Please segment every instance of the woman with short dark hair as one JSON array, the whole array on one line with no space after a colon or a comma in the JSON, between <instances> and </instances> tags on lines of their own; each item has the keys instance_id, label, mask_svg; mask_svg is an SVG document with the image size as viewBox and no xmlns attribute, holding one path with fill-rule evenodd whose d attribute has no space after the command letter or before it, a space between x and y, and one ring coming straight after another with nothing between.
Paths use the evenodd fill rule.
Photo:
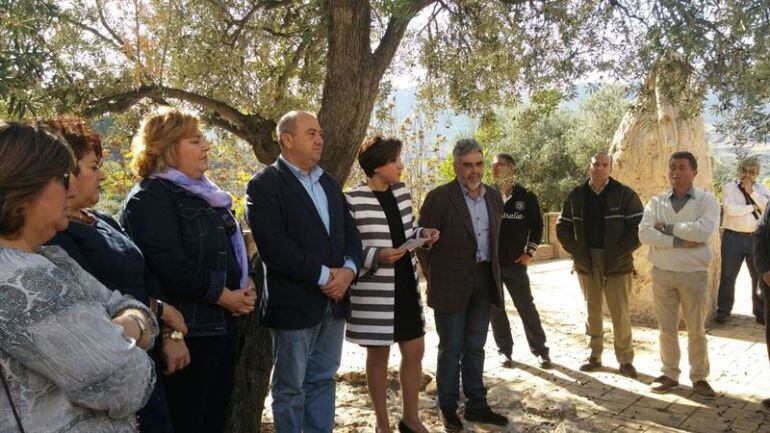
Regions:
<instances>
[{"instance_id":1,"label":"woman with short dark hair","mask_svg":"<svg viewBox=\"0 0 770 433\"><path fill-rule=\"evenodd\" d=\"M147 267L143 254L114 219L108 215L90 208L99 202L101 185L105 177L101 170L102 149L100 136L84 120L73 117L59 117L45 123L65 139L75 156L76 165L70 180L77 188L78 194L70 200L67 214L70 221L68 228L58 233L48 244L61 246L84 269L109 288L134 297L150 308L161 323L165 335L175 331L183 335L188 332L182 316L172 305L163 304L164 295L155 275ZM147 405L138 411L139 431L143 433L173 433L166 403L166 397L161 374L171 374L189 364L189 353L183 339L162 338L149 352L157 366L158 381Z\"/></svg>"},{"instance_id":2,"label":"woman with short dark hair","mask_svg":"<svg viewBox=\"0 0 770 433\"><path fill-rule=\"evenodd\" d=\"M34 432L73 431L91 433L116 432L134 432L136 428L135 412L146 404L155 383L153 363L143 349L151 347L158 332L157 323L148 308L133 298L108 289L85 271L60 247L42 245L68 225L68 203L78 192L70 177L75 167L72 152L63 140L39 128L16 123L0 123L0 377L4 391L0 395L0 432Z\"/></svg>"},{"instance_id":3,"label":"woman with short dark hair","mask_svg":"<svg viewBox=\"0 0 770 433\"><path fill-rule=\"evenodd\" d=\"M403 145L399 139L374 136L364 141L358 153L358 161L368 180L346 194L360 233L364 252L364 261L356 284L351 287L351 317L348 321L346 336L348 340L367 348L366 376L367 383L377 419L377 432L389 432L390 428L386 404L387 394L387 366L391 344L398 343L402 357L399 373L402 392L403 415L398 427L400 432L428 432L419 418L418 395L421 378L421 362L424 350L424 321L416 271L416 260L410 249L402 246L409 239L424 239L428 246L438 240L439 230L415 227L412 211L411 192L400 180L403 167L400 156Z\"/></svg>"}]
</instances>

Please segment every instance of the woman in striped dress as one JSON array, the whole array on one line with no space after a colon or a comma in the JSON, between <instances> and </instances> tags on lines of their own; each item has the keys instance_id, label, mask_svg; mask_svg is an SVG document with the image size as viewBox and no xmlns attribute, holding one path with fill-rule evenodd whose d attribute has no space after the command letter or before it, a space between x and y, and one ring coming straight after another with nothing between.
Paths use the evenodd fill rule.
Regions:
<instances>
[{"instance_id":1,"label":"woman in striped dress","mask_svg":"<svg viewBox=\"0 0 770 433\"><path fill-rule=\"evenodd\" d=\"M400 432L428 432L418 417L418 395L421 378L421 362L424 350L424 321L417 280L415 256L406 248L399 248L409 239L424 238L428 247L438 240L439 232L435 229L414 227L410 190L399 180L403 167L400 157L402 143L399 139L376 136L365 140L358 153L358 160L367 177L367 181L346 194L359 230L364 250L364 262L356 285L351 287L351 317L348 322L346 338L367 348L366 372L368 389L376 414L378 432L389 432L390 428L386 406L387 390L387 366L391 344L398 343L402 357L399 375L402 393L403 414L398 426Z\"/></svg>"}]
</instances>

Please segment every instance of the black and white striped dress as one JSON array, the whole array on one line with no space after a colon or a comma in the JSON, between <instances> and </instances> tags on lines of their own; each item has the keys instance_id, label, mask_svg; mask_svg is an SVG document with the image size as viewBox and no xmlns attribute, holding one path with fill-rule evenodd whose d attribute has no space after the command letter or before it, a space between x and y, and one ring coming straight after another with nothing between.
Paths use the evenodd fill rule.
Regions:
<instances>
[{"instance_id":1,"label":"black and white striped dress","mask_svg":"<svg viewBox=\"0 0 770 433\"><path fill-rule=\"evenodd\" d=\"M405 240L418 236L420 231L414 224L410 191L403 183L393 184L386 192L374 192L365 184L352 189L346 195L359 230L363 246L364 259L357 284L351 287L351 314L345 335L349 341L366 346L383 346L424 336L424 321L416 271L416 259L413 253L404 256L394 264L382 264L377 261L379 249L399 247Z\"/></svg>"}]
</instances>

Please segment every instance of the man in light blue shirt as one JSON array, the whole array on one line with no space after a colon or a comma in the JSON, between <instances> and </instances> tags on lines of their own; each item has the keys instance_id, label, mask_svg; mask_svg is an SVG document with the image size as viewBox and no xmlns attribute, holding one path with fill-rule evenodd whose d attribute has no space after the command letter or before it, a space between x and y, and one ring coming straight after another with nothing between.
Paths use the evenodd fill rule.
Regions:
<instances>
[{"instance_id":1,"label":"man in light blue shirt","mask_svg":"<svg viewBox=\"0 0 770 433\"><path fill-rule=\"evenodd\" d=\"M287 165L305 189L312 200L328 234L330 228L330 224L327 198L323 188L319 182L324 171L320 166L316 165L311 168L309 173L296 166L290 162L281 154L278 158ZM319 286L323 287L329 282L330 270L327 266L321 264L321 271L318 282ZM352 258L345 256L345 263L344 267L352 271L354 275L357 274L357 267Z\"/></svg>"},{"instance_id":2,"label":"man in light blue shirt","mask_svg":"<svg viewBox=\"0 0 770 433\"><path fill-rule=\"evenodd\" d=\"M350 312L348 290L362 262L362 249L359 234L339 184L318 166L324 146L321 128L315 116L303 111L293 111L283 116L276 127L282 154L276 162L257 173L249 183L247 193L247 217L265 269L265 283L261 300L261 324L269 329L273 339L272 408L276 432L331 432L334 425L335 399L335 374L340 363L345 320Z\"/></svg>"},{"instance_id":3,"label":"man in light blue shirt","mask_svg":"<svg viewBox=\"0 0 770 433\"><path fill-rule=\"evenodd\" d=\"M459 400L460 376L466 400L464 418L469 421L505 425L508 421L506 417L493 411L488 405L486 388L483 382L484 348L488 331L491 305L504 308L497 246L503 202L500 193L482 183L485 165L481 146L474 139L462 139L455 144L453 154L456 179L429 192L421 208L419 226L434 227L440 230L442 237L430 250L417 250L420 261L428 281L427 297L428 305L433 309L439 344L436 381L442 422L446 431L461 431L464 425L457 414Z\"/></svg>"}]
</instances>

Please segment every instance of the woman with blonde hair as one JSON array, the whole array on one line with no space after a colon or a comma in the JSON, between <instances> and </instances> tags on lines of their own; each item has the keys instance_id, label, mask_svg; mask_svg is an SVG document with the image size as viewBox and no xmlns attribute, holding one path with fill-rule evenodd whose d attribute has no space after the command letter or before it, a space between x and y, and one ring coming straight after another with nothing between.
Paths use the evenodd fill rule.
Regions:
<instances>
[{"instance_id":1,"label":"woman with blonde hair","mask_svg":"<svg viewBox=\"0 0 770 433\"><path fill-rule=\"evenodd\" d=\"M84 270L60 247L42 245L58 232L67 229L69 202L79 193L70 176L75 167L71 150L63 140L39 128L16 123L0 123L0 378L3 390L0 394L0 432L42 432L127 433L136 431L135 412L146 404L155 383L153 363L143 349L151 347L158 332L157 322L147 307L131 297L108 289Z\"/></svg>"},{"instance_id":2,"label":"woman with blonde hair","mask_svg":"<svg viewBox=\"0 0 770 433\"><path fill-rule=\"evenodd\" d=\"M357 281L351 288L351 317L348 321L346 336L348 340L366 347L367 351L366 369L367 383L377 419L377 432L389 432L390 428L386 403L387 393L387 368L391 344L398 343L402 358L399 375L402 392L403 415L397 427L401 433L428 432L419 419L418 394L421 378L421 362L424 350L424 322L416 271L416 260L410 248L403 248L405 241L422 239L427 247L439 240L439 230L417 227L414 222L410 190L401 181L402 164L401 160L402 142L398 139L375 136L364 141L358 153L358 161L367 177L366 183L352 189L346 195L360 233L364 255L364 262Z\"/></svg>"},{"instance_id":3,"label":"woman with blonde hair","mask_svg":"<svg viewBox=\"0 0 770 433\"><path fill-rule=\"evenodd\" d=\"M234 382L237 333L235 316L253 312L256 299L255 287L240 226L231 209L232 197L204 176L209 167L208 153L210 146L202 132L199 117L176 109L163 109L147 116L143 121L135 138L133 168L140 181L127 196L120 222L143 253L151 270L157 275L167 301L182 312L188 329L186 339L191 361L185 368L165 378L169 408L175 431L187 433L218 433L224 428L225 414ZM172 339L183 337L172 333L167 336Z\"/></svg>"}]
</instances>

